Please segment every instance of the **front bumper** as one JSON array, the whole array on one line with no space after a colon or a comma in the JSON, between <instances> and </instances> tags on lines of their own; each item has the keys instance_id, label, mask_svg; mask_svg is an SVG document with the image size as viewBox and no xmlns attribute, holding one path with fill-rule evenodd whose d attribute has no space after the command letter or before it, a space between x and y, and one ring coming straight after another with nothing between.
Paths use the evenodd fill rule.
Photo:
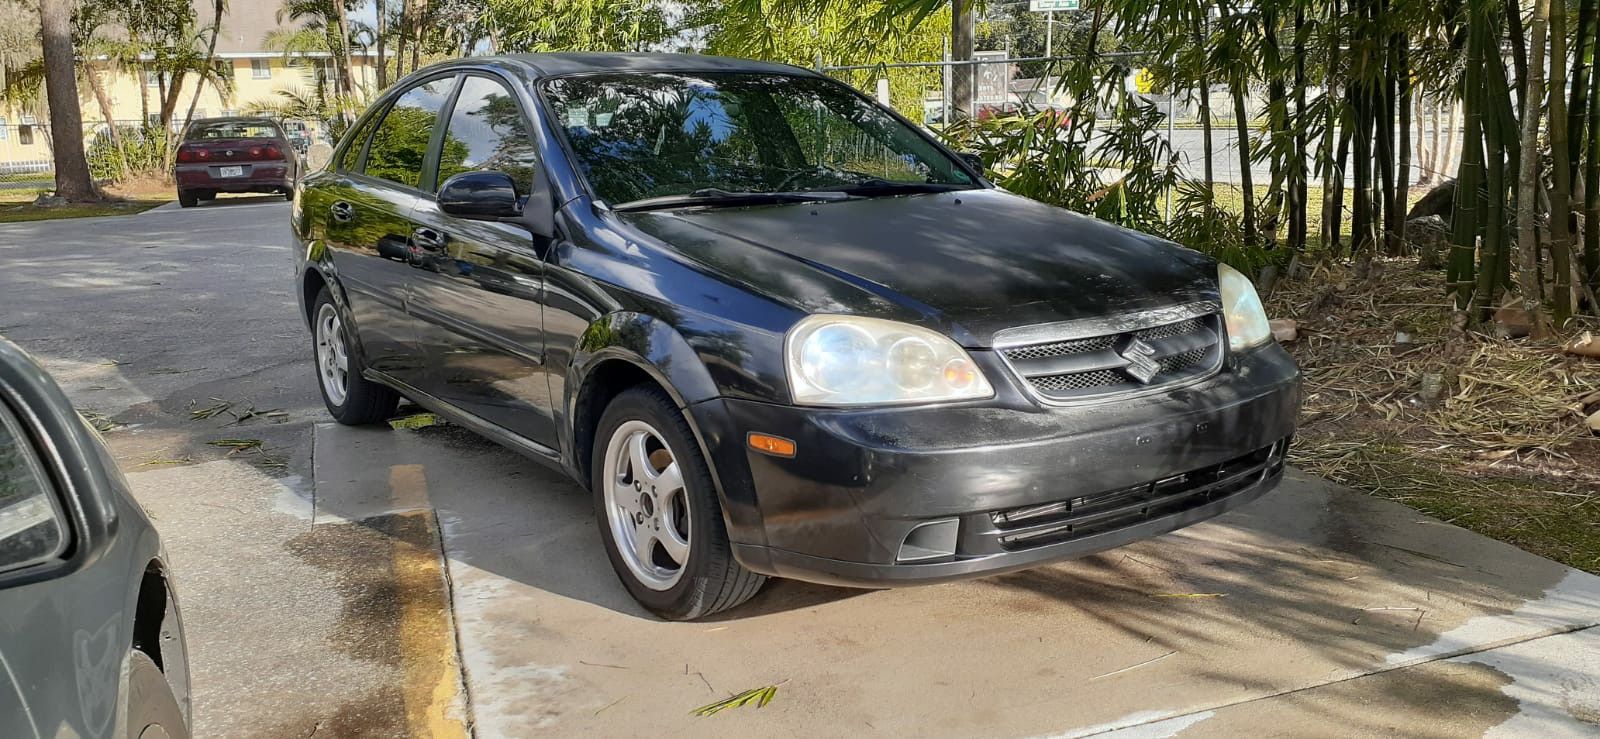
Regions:
<instances>
[{"instance_id":1,"label":"front bumper","mask_svg":"<svg viewBox=\"0 0 1600 739\"><path fill-rule=\"evenodd\" d=\"M1145 396L1064 407L1044 407L1032 402L986 352L973 353L997 382L995 399L961 406L855 410L810 409L723 398L690 405L723 492L724 511L735 556L748 568L760 573L829 584L868 587L937 582L1015 570L1100 551L1165 533L1215 516L1256 499L1278 483L1300 403L1299 372L1283 349L1272 344L1228 359L1221 371L1202 382ZM749 431L780 435L796 441L796 457L779 458L748 450L744 440Z\"/></svg>"}]
</instances>

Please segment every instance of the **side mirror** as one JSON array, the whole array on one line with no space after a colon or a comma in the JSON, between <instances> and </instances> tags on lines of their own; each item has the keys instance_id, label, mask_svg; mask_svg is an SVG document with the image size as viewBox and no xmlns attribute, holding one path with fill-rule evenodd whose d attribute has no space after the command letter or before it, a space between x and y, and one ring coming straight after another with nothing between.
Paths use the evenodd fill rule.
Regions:
<instances>
[{"instance_id":1,"label":"side mirror","mask_svg":"<svg viewBox=\"0 0 1600 739\"><path fill-rule=\"evenodd\" d=\"M962 152L958 154L969 166L981 174L985 170L982 158L979 154L971 152Z\"/></svg>"},{"instance_id":2,"label":"side mirror","mask_svg":"<svg viewBox=\"0 0 1600 739\"><path fill-rule=\"evenodd\" d=\"M119 496L127 495L108 450L45 371L21 349L0 337L0 589L67 575L93 562L110 548L115 532Z\"/></svg>"},{"instance_id":3,"label":"side mirror","mask_svg":"<svg viewBox=\"0 0 1600 739\"><path fill-rule=\"evenodd\" d=\"M459 218L475 220L490 220L513 219L521 216L522 208L515 184L510 175L495 171L473 171L455 175L447 179L440 188L437 197L438 207L443 213Z\"/></svg>"},{"instance_id":4,"label":"side mirror","mask_svg":"<svg viewBox=\"0 0 1600 739\"><path fill-rule=\"evenodd\" d=\"M537 237L549 238L554 235L554 215L548 191L536 184L524 199L518 196L515 181L506 173L495 171L474 171L457 174L445 180L440 186L437 197L438 208L445 214L462 219L509 222L521 225Z\"/></svg>"}]
</instances>

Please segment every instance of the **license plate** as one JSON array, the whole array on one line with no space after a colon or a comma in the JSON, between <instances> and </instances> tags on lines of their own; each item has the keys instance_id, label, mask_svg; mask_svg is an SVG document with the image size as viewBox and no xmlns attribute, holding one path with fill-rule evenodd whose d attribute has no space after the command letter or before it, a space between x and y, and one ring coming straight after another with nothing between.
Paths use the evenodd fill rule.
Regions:
<instances>
[{"instance_id":1,"label":"license plate","mask_svg":"<svg viewBox=\"0 0 1600 739\"><path fill-rule=\"evenodd\" d=\"M239 177L244 175L244 168L241 166L224 166L218 168L218 177Z\"/></svg>"}]
</instances>

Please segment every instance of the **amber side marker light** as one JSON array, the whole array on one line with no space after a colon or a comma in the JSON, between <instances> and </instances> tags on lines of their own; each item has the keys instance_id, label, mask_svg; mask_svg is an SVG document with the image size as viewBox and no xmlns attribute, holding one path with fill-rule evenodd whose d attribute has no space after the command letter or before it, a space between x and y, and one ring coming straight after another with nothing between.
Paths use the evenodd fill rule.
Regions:
<instances>
[{"instance_id":1,"label":"amber side marker light","mask_svg":"<svg viewBox=\"0 0 1600 739\"><path fill-rule=\"evenodd\" d=\"M797 447L794 441L784 438L750 431L747 435L747 442L750 448L763 453L775 456L790 458L795 456Z\"/></svg>"}]
</instances>

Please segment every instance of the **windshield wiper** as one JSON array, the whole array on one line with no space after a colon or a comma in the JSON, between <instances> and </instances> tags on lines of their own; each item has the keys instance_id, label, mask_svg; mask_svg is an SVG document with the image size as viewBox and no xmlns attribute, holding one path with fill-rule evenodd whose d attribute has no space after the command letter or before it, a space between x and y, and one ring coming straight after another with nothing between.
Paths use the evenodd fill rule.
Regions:
<instances>
[{"instance_id":1,"label":"windshield wiper","mask_svg":"<svg viewBox=\"0 0 1600 739\"><path fill-rule=\"evenodd\" d=\"M848 200L853 195L838 191L732 191L719 188L702 188L686 194L667 195L635 200L612 206L615 211L638 211L679 207L728 205L727 206Z\"/></svg>"},{"instance_id":2,"label":"windshield wiper","mask_svg":"<svg viewBox=\"0 0 1600 739\"><path fill-rule=\"evenodd\" d=\"M974 186L961 184L894 181L877 178L872 178L832 189L849 195L860 196L941 192L970 189Z\"/></svg>"}]
</instances>

